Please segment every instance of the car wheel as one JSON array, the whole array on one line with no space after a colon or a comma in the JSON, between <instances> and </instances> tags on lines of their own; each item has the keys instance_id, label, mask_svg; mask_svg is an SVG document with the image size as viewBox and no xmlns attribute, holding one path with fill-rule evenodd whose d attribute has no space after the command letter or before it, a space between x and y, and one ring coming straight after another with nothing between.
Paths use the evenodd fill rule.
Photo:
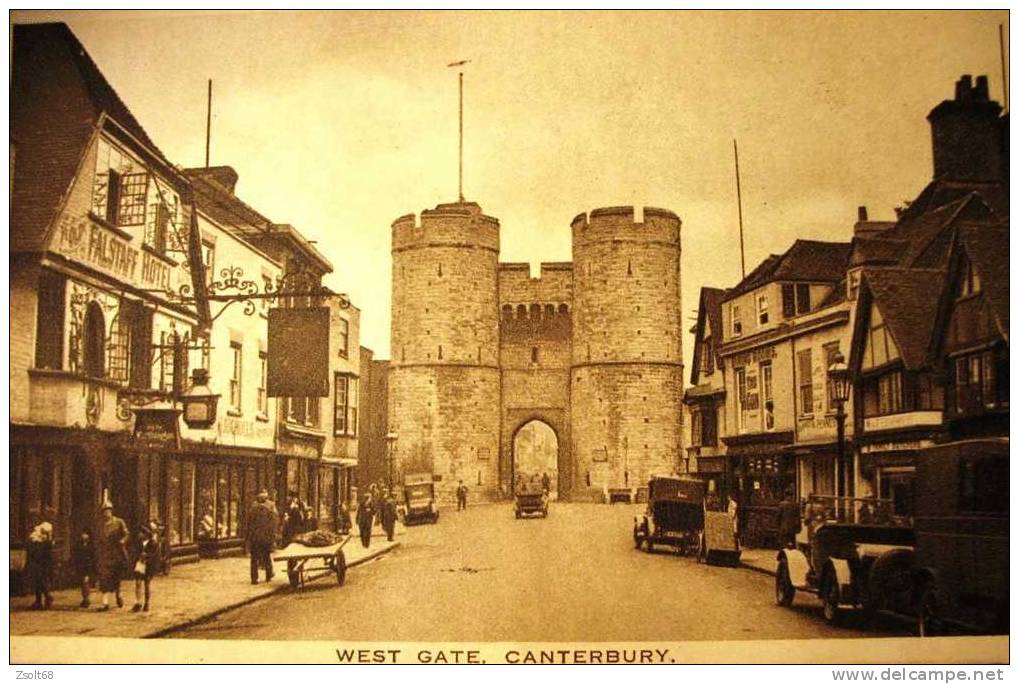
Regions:
<instances>
[{"instance_id":1,"label":"car wheel","mask_svg":"<svg viewBox=\"0 0 1019 684\"><path fill-rule=\"evenodd\" d=\"M837 580L831 578L825 584L821 594L824 618L827 623L831 625L837 625L840 621L842 612L839 604L840 598L839 586Z\"/></svg>"},{"instance_id":2,"label":"car wheel","mask_svg":"<svg viewBox=\"0 0 1019 684\"><path fill-rule=\"evenodd\" d=\"M917 606L917 634L921 637L927 637L943 635L945 630L942 620L943 610L933 584L929 584L923 590Z\"/></svg>"},{"instance_id":3,"label":"car wheel","mask_svg":"<svg viewBox=\"0 0 1019 684\"><path fill-rule=\"evenodd\" d=\"M780 606L787 607L792 604L795 596L795 588L792 584L789 572L787 561L783 559L779 563L776 574L775 587L775 596L776 604Z\"/></svg>"}]
</instances>

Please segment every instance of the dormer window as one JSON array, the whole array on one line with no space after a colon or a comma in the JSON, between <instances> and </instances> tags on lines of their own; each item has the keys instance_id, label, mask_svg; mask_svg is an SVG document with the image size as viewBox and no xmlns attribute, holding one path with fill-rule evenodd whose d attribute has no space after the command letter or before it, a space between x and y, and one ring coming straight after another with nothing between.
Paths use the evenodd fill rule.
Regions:
<instances>
[{"instance_id":1,"label":"dormer window","mask_svg":"<svg viewBox=\"0 0 1019 684\"><path fill-rule=\"evenodd\" d=\"M782 285L782 306L784 318L791 318L797 315L809 312L811 308L810 297L810 286L806 283L787 283Z\"/></svg>"}]
</instances>

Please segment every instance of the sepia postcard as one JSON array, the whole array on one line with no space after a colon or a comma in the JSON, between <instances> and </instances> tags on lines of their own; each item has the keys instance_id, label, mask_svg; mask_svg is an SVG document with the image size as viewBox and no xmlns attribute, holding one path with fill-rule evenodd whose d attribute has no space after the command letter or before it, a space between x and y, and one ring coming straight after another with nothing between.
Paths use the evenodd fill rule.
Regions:
<instances>
[{"instance_id":1,"label":"sepia postcard","mask_svg":"<svg viewBox=\"0 0 1019 684\"><path fill-rule=\"evenodd\" d=\"M10 12L9 611L10 663L882 664L887 681L926 679L895 664L981 664L979 681L1000 679L1009 657L1009 11L19 11Z\"/></svg>"}]
</instances>

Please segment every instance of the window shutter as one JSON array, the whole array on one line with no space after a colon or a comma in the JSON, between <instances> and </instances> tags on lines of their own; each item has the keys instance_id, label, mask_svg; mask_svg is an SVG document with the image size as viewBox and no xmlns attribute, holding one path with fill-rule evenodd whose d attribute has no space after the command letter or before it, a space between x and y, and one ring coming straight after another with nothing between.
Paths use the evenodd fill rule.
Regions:
<instances>
[{"instance_id":1,"label":"window shutter","mask_svg":"<svg viewBox=\"0 0 1019 684\"><path fill-rule=\"evenodd\" d=\"M66 282L63 276L47 271L42 271L39 282L38 297L35 364L37 368L58 370L62 367L65 303L65 288Z\"/></svg>"},{"instance_id":2,"label":"window shutter","mask_svg":"<svg viewBox=\"0 0 1019 684\"><path fill-rule=\"evenodd\" d=\"M796 312L795 307L795 292L793 284L782 284L782 300L783 318L790 318L794 317Z\"/></svg>"}]
</instances>

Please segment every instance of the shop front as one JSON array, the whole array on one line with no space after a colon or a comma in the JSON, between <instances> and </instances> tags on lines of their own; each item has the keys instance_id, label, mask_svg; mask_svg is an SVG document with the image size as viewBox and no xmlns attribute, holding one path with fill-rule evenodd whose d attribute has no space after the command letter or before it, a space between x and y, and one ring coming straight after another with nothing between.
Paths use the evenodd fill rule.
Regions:
<instances>
[{"instance_id":1,"label":"shop front","mask_svg":"<svg viewBox=\"0 0 1019 684\"><path fill-rule=\"evenodd\" d=\"M733 482L729 489L738 504L737 512L741 537L744 545L759 548L777 548L779 535L778 526L778 510L787 490L796 486L796 471L795 458L785 449L793 439L792 431L759 435L746 435L725 439L733 475Z\"/></svg>"}]
</instances>

